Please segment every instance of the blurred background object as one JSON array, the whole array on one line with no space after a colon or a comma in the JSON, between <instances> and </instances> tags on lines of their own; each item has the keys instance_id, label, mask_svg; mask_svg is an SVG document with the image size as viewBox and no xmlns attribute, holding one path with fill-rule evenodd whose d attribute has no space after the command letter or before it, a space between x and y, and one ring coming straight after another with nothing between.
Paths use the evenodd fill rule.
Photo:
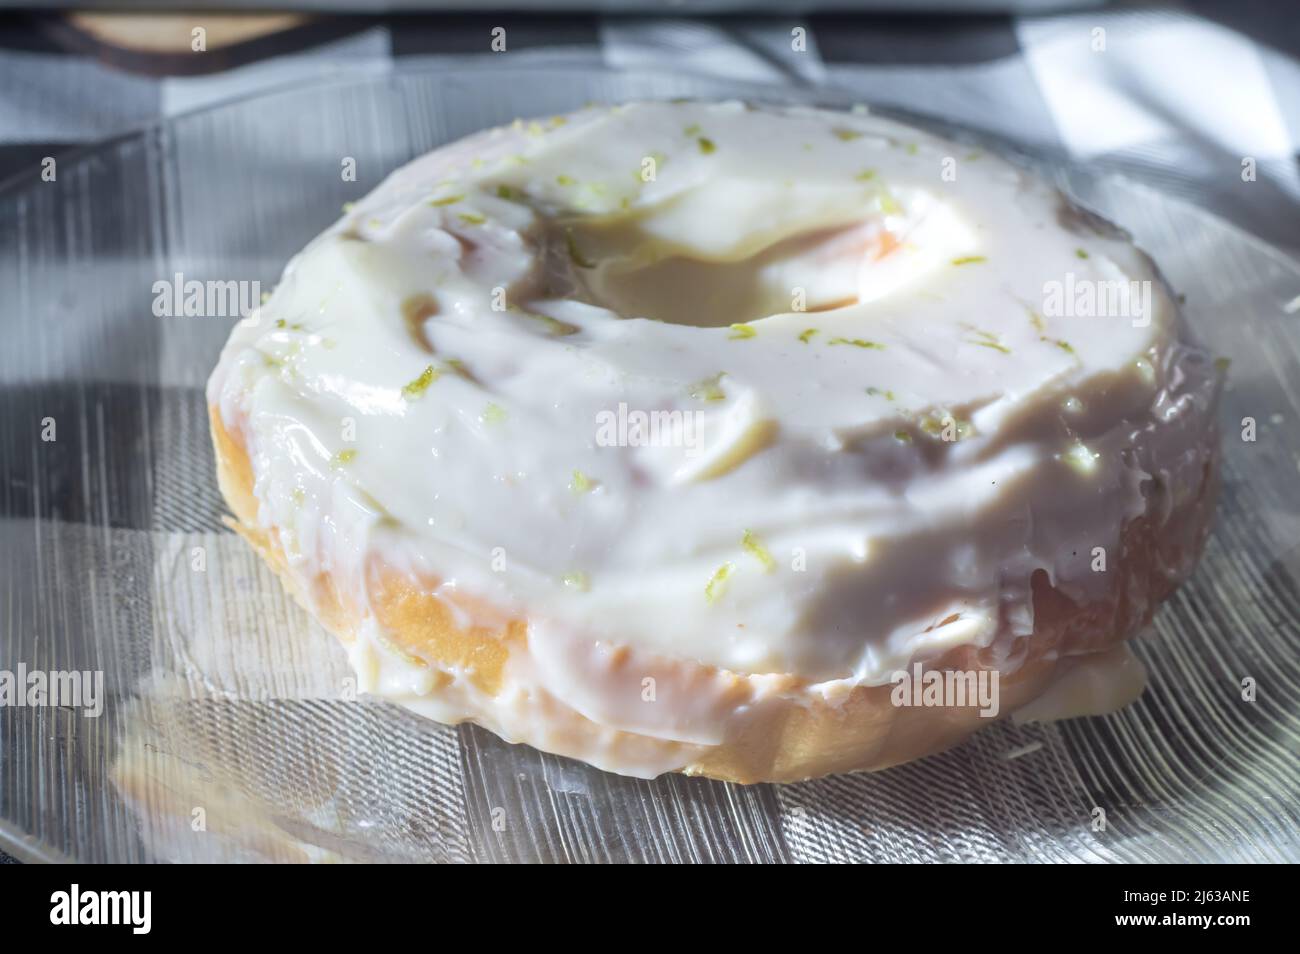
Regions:
<instances>
[{"instance_id":1,"label":"blurred background object","mask_svg":"<svg viewBox=\"0 0 1300 954\"><path fill-rule=\"evenodd\" d=\"M397 69L499 61L502 66L666 70L708 78L847 91L870 103L893 106L994 132L1032 149L1097 163L1202 204L1293 252L1300 250L1300 216L1286 213L1300 198L1296 145L1300 140L1300 19L1293 4L1248 0L1194 0L1174 6L1125 3L1003 2L842 2L776 3L682 0L545 4L514 0L506 12L483 12L485 3L352 3L320 0L286 5L287 12L252 11L256 4L224 3L202 12L104 12L149 4L45 4L40 12L0 12L0 178L34 169L34 161L182 112L284 85L348 73L373 75ZM503 49L493 49L493 30L503 30Z\"/></svg>"}]
</instances>

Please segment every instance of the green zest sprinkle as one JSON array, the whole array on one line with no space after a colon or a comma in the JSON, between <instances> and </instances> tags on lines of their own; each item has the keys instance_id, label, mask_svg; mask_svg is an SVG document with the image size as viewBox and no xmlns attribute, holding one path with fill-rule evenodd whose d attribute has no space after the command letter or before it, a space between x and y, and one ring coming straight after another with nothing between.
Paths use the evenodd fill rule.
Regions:
<instances>
[{"instance_id":1,"label":"green zest sprinkle","mask_svg":"<svg viewBox=\"0 0 1300 954\"><path fill-rule=\"evenodd\" d=\"M562 576L562 581L565 586L585 592L590 589L590 583L588 575L582 571L573 571Z\"/></svg>"},{"instance_id":2,"label":"green zest sprinkle","mask_svg":"<svg viewBox=\"0 0 1300 954\"><path fill-rule=\"evenodd\" d=\"M907 143L905 147L905 151L910 155L914 155L917 154L919 146L915 143Z\"/></svg>"},{"instance_id":3,"label":"green zest sprinkle","mask_svg":"<svg viewBox=\"0 0 1300 954\"><path fill-rule=\"evenodd\" d=\"M510 186L505 184L499 184L496 190L496 195L503 200L513 201L522 197L522 193Z\"/></svg>"},{"instance_id":4,"label":"green zest sprinkle","mask_svg":"<svg viewBox=\"0 0 1300 954\"><path fill-rule=\"evenodd\" d=\"M336 454L331 460L330 465L332 469L338 469L350 463L355 459L357 452L355 449L346 449Z\"/></svg>"},{"instance_id":5,"label":"green zest sprinkle","mask_svg":"<svg viewBox=\"0 0 1300 954\"><path fill-rule=\"evenodd\" d=\"M297 506L301 507L305 501L305 491L301 488L295 487L290 494L292 502Z\"/></svg>"},{"instance_id":6,"label":"green zest sprinkle","mask_svg":"<svg viewBox=\"0 0 1300 954\"><path fill-rule=\"evenodd\" d=\"M716 149L716 147L712 140L701 136L697 141L701 153L707 155L714 153Z\"/></svg>"},{"instance_id":7,"label":"green zest sprinkle","mask_svg":"<svg viewBox=\"0 0 1300 954\"><path fill-rule=\"evenodd\" d=\"M1227 357L1219 357L1214 360L1214 366L1219 373L1224 374L1229 370L1231 363L1231 359Z\"/></svg>"},{"instance_id":8,"label":"green zest sprinkle","mask_svg":"<svg viewBox=\"0 0 1300 954\"><path fill-rule=\"evenodd\" d=\"M483 215L475 213L461 213L458 218L467 224L474 225L481 225L485 223L486 219Z\"/></svg>"},{"instance_id":9,"label":"green zest sprinkle","mask_svg":"<svg viewBox=\"0 0 1300 954\"><path fill-rule=\"evenodd\" d=\"M799 336L799 340L804 343L809 343L812 337L819 333L818 328L810 328L803 331Z\"/></svg>"},{"instance_id":10,"label":"green zest sprinkle","mask_svg":"<svg viewBox=\"0 0 1300 954\"><path fill-rule=\"evenodd\" d=\"M865 349L882 350L886 347L882 344L862 339L854 338L850 338L837 337L829 340L828 345L850 345Z\"/></svg>"},{"instance_id":11,"label":"green zest sprinkle","mask_svg":"<svg viewBox=\"0 0 1300 954\"><path fill-rule=\"evenodd\" d=\"M578 248L575 237L571 231L566 231L566 243L568 252L570 259L576 267L587 269L594 268L595 264L584 258L581 252Z\"/></svg>"},{"instance_id":12,"label":"green zest sprinkle","mask_svg":"<svg viewBox=\"0 0 1300 954\"><path fill-rule=\"evenodd\" d=\"M710 605L720 598L725 588L725 584L734 569L734 563L726 562L716 570L707 584L704 590L706 601Z\"/></svg>"},{"instance_id":13,"label":"green zest sprinkle","mask_svg":"<svg viewBox=\"0 0 1300 954\"><path fill-rule=\"evenodd\" d=\"M920 420L920 427L923 432L932 437L943 437L943 433L950 425L954 427L956 439L961 440L972 435L974 431L973 425L968 421L956 418L952 415L946 412L942 416L935 414L930 414Z\"/></svg>"},{"instance_id":14,"label":"green zest sprinkle","mask_svg":"<svg viewBox=\"0 0 1300 954\"><path fill-rule=\"evenodd\" d=\"M689 390L690 396L698 400L713 401L725 400L726 395L720 385L720 381L725 372L720 373L691 385Z\"/></svg>"},{"instance_id":15,"label":"green zest sprinkle","mask_svg":"<svg viewBox=\"0 0 1300 954\"><path fill-rule=\"evenodd\" d=\"M1081 475L1088 476L1095 472L1100 455L1092 451L1081 443L1075 442L1067 452L1059 457L1065 463Z\"/></svg>"},{"instance_id":16,"label":"green zest sprinkle","mask_svg":"<svg viewBox=\"0 0 1300 954\"><path fill-rule=\"evenodd\" d=\"M430 364L418 377L402 387L402 395L408 399L415 399L422 395L425 391L441 374Z\"/></svg>"},{"instance_id":17,"label":"green zest sprinkle","mask_svg":"<svg viewBox=\"0 0 1300 954\"><path fill-rule=\"evenodd\" d=\"M833 130L833 134L840 140L846 142L853 141L862 137L863 133L852 130L840 128Z\"/></svg>"},{"instance_id":18,"label":"green zest sprinkle","mask_svg":"<svg viewBox=\"0 0 1300 954\"><path fill-rule=\"evenodd\" d=\"M891 402L895 401L895 393L891 390L881 391L874 387L867 387L866 390L867 394L873 396L883 396L886 400Z\"/></svg>"},{"instance_id":19,"label":"green zest sprinkle","mask_svg":"<svg viewBox=\"0 0 1300 954\"><path fill-rule=\"evenodd\" d=\"M584 493L592 490L593 482L584 473L578 470L574 470L571 481L568 488L575 493Z\"/></svg>"},{"instance_id":20,"label":"green zest sprinkle","mask_svg":"<svg viewBox=\"0 0 1300 954\"><path fill-rule=\"evenodd\" d=\"M576 184L576 180L566 175L561 174L556 177L557 184L561 186L572 186Z\"/></svg>"},{"instance_id":21,"label":"green zest sprinkle","mask_svg":"<svg viewBox=\"0 0 1300 954\"><path fill-rule=\"evenodd\" d=\"M743 548L754 557L763 565L765 572L773 572L776 568L776 562L771 554L752 531L747 529L743 533L742 544Z\"/></svg>"},{"instance_id":22,"label":"green zest sprinkle","mask_svg":"<svg viewBox=\"0 0 1300 954\"><path fill-rule=\"evenodd\" d=\"M691 137L697 136L700 132L700 126L697 124L692 124L684 129L684 135Z\"/></svg>"},{"instance_id":23,"label":"green zest sprinkle","mask_svg":"<svg viewBox=\"0 0 1300 954\"><path fill-rule=\"evenodd\" d=\"M901 214L902 208L892 194L886 191L883 191L879 194L878 199L881 211L887 215Z\"/></svg>"},{"instance_id":24,"label":"green zest sprinkle","mask_svg":"<svg viewBox=\"0 0 1300 954\"><path fill-rule=\"evenodd\" d=\"M496 424L505 420L507 416L506 411L498 405L494 403L488 403L480 416L481 421L485 424Z\"/></svg>"},{"instance_id":25,"label":"green zest sprinkle","mask_svg":"<svg viewBox=\"0 0 1300 954\"><path fill-rule=\"evenodd\" d=\"M983 263L987 260L985 256L966 256L953 259L951 263L955 266L959 266L969 264Z\"/></svg>"},{"instance_id":26,"label":"green zest sprinkle","mask_svg":"<svg viewBox=\"0 0 1300 954\"><path fill-rule=\"evenodd\" d=\"M342 205L342 212L347 213L351 211L355 206L355 202L347 202Z\"/></svg>"},{"instance_id":27,"label":"green zest sprinkle","mask_svg":"<svg viewBox=\"0 0 1300 954\"><path fill-rule=\"evenodd\" d=\"M1044 336L1041 340L1052 343L1057 347L1069 354L1075 354L1075 350L1067 341L1059 339L1051 339Z\"/></svg>"},{"instance_id":28,"label":"green zest sprinkle","mask_svg":"<svg viewBox=\"0 0 1300 954\"><path fill-rule=\"evenodd\" d=\"M757 332L750 326L746 324L733 324L729 326L733 333L727 337L732 340L753 338Z\"/></svg>"},{"instance_id":29,"label":"green zest sprinkle","mask_svg":"<svg viewBox=\"0 0 1300 954\"><path fill-rule=\"evenodd\" d=\"M447 206L461 201L466 197L462 194L458 194L436 199L430 200L429 205L436 207Z\"/></svg>"},{"instance_id":30,"label":"green zest sprinkle","mask_svg":"<svg viewBox=\"0 0 1300 954\"><path fill-rule=\"evenodd\" d=\"M872 169L867 169L857 174L856 181L863 182L868 182L875 178L876 174L876 170Z\"/></svg>"},{"instance_id":31,"label":"green zest sprinkle","mask_svg":"<svg viewBox=\"0 0 1300 954\"><path fill-rule=\"evenodd\" d=\"M1011 349L1002 344L997 336L992 333L968 326L970 331L976 336L978 340L966 342L968 343L986 347L1007 354L1011 354Z\"/></svg>"},{"instance_id":32,"label":"green zest sprinkle","mask_svg":"<svg viewBox=\"0 0 1300 954\"><path fill-rule=\"evenodd\" d=\"M900 430L895 431L894 436L897 440L903 443L912 443L912 436L908 431L900 429Z\"/></svg>"},{"instance_id":33,"label":"green zest sprinkle","mask_svg":"<svg viewBox=\"0 0 1300 954\"><path fill-rule=\"evenodd\" d=\"M1089 255L1084 249L1078 248L1075 252L1076 256L1080 259L1088 259Z\"/></svg>"}]
</instances>

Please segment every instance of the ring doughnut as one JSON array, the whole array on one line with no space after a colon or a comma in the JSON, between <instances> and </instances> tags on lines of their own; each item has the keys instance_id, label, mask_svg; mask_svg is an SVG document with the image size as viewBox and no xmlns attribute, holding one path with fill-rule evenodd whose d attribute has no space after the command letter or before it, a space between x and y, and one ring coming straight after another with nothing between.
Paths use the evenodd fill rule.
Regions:
<instances>
[{"instance_id":1,"label":"ring doughnut","mask_svg":"<svg viewBox=\"0 0 1300 954\"><path fill-rule=\"evenodd\" d=\"M1112 710L1141 692L1143 672L1124 645L1197 562L1216 497L1218 367L1190 341L1155 267L1123 234L1007 161L867 113L674 101L594 108L482 132L417 159L396 172L291 260L270 300L236 327L207 386L219 481L239 529L306 609L344 643L362 688L445 723L473 720L505 738L636 777L678 771L743 782L792 780L896 764L949 747L998 716L1050 718Z\"/></svg>"}]
</instances>

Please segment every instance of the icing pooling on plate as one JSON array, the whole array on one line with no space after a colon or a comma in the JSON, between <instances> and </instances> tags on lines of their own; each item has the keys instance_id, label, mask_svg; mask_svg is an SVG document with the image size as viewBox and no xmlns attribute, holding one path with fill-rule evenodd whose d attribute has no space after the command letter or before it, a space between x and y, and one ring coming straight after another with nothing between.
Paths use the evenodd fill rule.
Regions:
<instances>
[{"instance_id":1,"label":"icing pooling on plate","mask_svg":"<svg viewBox=\"0 0 1300 954\"><path fill-rule=\"evenodd\" d=\"M633 720L571 662L598 640L747 673L791 674L815 683L880 684L913 659L1033 630L1028 578L1039 567L1080 599L1105 584L1089 567L1094 547L1115 548L1123 522L1147 511L1141 483L1155 474L1171 489L1195 487L1203 435L1191 411L1204 407L1210 374L1200 356L1176 342L1176 312L1146 259L1120 235L1097 230L1046 185L1002 161L872 116L684 102L595 109L482 133L402 168L293 260L270 301L231 337L209 395L250 448L261 520L278 533L297 575L334 571L365 600L363 567L370 552L528 620L536 677L581 711L614 726ZM1045 286L1072 281L1151 281L1149 311L1137 318L1048 316ZM668 446L635 446L635 414L677 413Z\"/></svg>"}]
</instances>

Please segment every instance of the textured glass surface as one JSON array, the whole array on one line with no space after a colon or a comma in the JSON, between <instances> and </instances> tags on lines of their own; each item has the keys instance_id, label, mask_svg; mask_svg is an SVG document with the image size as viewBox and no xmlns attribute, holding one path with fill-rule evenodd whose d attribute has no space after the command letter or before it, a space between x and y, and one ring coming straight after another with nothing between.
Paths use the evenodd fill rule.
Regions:
<instances>
[{"instance_id":1,"label":"textured glass surface","mask_svg":"<svg viewBox=\"0 0 1300 954\"><path fill-rule=\"evenodd\" d=\"M1158 613L1153 632L1136 644L1153 680L1140 702L1113 716L1046 726L997 725L951 752L887 772L786 786L741 787L673 776L651 781L625 779L502 741L475 727L444 728L365 697L351 700L343 651L282 594L276 581L222 523L201 389L234 320L155 317L153 282L174 279L259 281L269 290L287 259L398 164L484 126L600 101L691 96L792 100L798 95L663 75L406 71L287 90L180 118L60 161L55 183L31 178L0 189L0 670L102 670L108 699L98 719L66 708L0 707L0 845L23 858L104 861L234 859L460 860L1299 860L1300 644L1300 317L1284 307L1300 293L1296 262L1203 211L1119 179L1039 162L1074 197L1130 229L1186 299L1187 318L1212 351L1232 361L1221 413L1225 447L1224 485L1216 530L1197 575ZM356 159L356 183L339 175L343 157ZM1244 418L1255 421L1255 441L1242 440Z\"/></svg>"}]
</instances>

